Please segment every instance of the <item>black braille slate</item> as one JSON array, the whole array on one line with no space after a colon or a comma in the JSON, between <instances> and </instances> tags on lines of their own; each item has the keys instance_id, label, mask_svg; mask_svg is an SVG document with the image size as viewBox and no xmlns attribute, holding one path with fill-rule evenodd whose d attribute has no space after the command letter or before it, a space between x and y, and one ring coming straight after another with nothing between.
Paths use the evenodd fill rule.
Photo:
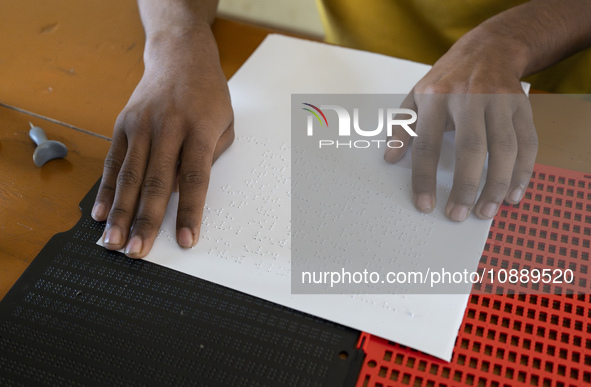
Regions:
<instances>
[{"instance_id":1,"label":"black braille slate","mask_svg":"<svg viewBox=\"0 0 591 387\"><path fill-rule=\"evenodd\" d=\"M145 261L128 259L123 255L94 245L105 226L92 220L89 214L98 186L98 182L81 202L83 216L73 229L52 238L0 303L0 386L50 385L54 386L97 385L130 387L147 385L172 386L354 386L364 354L355 348L360 332L302 313Z\"/></svg>"}]
</instances>

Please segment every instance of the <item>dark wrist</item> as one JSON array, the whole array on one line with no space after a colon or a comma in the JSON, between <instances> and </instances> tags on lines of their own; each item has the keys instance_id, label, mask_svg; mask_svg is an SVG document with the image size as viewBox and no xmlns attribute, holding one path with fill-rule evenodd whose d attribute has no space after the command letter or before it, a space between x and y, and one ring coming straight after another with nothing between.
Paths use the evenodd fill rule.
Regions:
<instances>
[{"instance_id":1,"label":"dark wrist","mask_svg":"<svg viewBox=\"0 0 591 387\"><path fill-rule=\"evenodd\" d=\"M526 44L512 37L493 31L487 26L481 25L463 36L451 49L458 50L464 57L468 58L472 57L479 61L484 60L499 67L499 68L514 74L517 79L520 79L528 74L530 51Z\"/></svg>"},{"instance_id":2,"label":"dark wrist","mask_svg":"<svg viewBox=\"0 0 591 387\"><path fill-rule=\"evenodd\" d=\"M212 32L208 25L198 25L189 27L175 27L162 31L154 32L147 34L144 52L144 60L146 67L153 63L161 63L170 60L177 60L181 58L188 60L191 58L214 58L219 61L216 42Z\"/></svg>"}]
</instances>

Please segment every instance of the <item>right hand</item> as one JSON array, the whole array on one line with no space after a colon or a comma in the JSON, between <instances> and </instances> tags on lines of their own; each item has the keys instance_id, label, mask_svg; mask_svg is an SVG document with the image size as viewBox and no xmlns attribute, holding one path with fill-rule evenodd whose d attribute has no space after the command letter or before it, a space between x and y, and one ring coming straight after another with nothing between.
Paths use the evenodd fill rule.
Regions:
<instances>
[{"instance_id":1,"label":"right hand","mask_svg":"<svg viewBox=\"0 0 591 387\"><path fill-rule=\"evenodd\" d=\"M232 144L234 136L232 107L226 80L220 66L217 48L210 29L195 30L150 36L146 44L144 75L116 121L111 148L105 160L103 176L92 213L94 220L107 222L104 235L104 245L111 250L124 249L125 254L132 258L141 258L148 254L159 231L171 193L178 183L179 205L177 217L177 243L185 249L194 246L198 240L212 163Z\"/></svg>"}]
</instances>

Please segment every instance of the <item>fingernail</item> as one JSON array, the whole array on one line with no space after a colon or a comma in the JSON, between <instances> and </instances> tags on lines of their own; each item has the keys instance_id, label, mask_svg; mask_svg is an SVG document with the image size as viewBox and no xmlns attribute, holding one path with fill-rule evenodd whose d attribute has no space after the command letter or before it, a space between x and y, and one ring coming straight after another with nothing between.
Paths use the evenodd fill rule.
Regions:
<instances>
[{"instance_id":1,"label":"fingernail","mask_svg":"<svg viewBox=\"0 0 591 387\"><path fill-rule=\"evenodd\" d=\"M178 242L181 247L185 248L189 248L193 246L194 242L193 235L192 231L188 228L183 228L179 230L178 235Z\"/></svg>"},{"instance_id":2,"label":"fingernail","mask_svg":"<svg viewBox=\"0 0 591 387\"><path fill-rule=\"evenodd\" d=\"M431 195L427 194L419 194L417 198L417 206L420 211L424 213L432 212L433 208L433 207Z\"/></svg>"},{"instance_id":3,"label":"fingernail","mask_svg":"<svg viewBox=\"0 0 591 387\"><path fill-rule=\"evenodd\" d=\"M465 221L468 215L468 207L461 205L455 205L450 213L450 219L454 221L461 222Z\"/></svg>"},{"instance_id":4,"label":"fingernail","mask_svg":"<svg viewBox=\"0 0 591 387\"><path fill-rule=\"evenodd\" d=\"M519 188L513 190L510 195L509 198L511 201L518 202L520 201L524 193L523 189Z\"/></svg>"},{"instance_id":5,"label":"fingernail","mask_svg":"<svg viewBox=\"0 0 591 387\"><path fill-rule=\"evenodd\" d=\"M486 203L481 209L480 213L486 217L491 218L493 218L496 214L498 209L498 205L495 203Z\"/></svg>"},{"instance_id":6,"label":"fingernail","mask_svg":"<svg viewBox=\"0 0 591 387\"><path fill-rule=\"evenodd\" d=\"M120 229L115 226L108 229L105 235L104 242L105 244L112 245L118 245L122 243L122 233Z\"/></svg>"},{"instance_id":7,"label":"fingernail","mask_svg":"<svg viewBox=\"0 0 591 387\"><path fill-rule=\"evenodd\" d=\"M93 209L91 215L93 219L98 221L103 220L106 216L106 206L102 203L96 203L93 207Z\"/></svg>"},{"instance_id":8,"label":"fingernail","mask_svg":"<svg viewBox=\"0 0 591 387\"><path fill-rule=\"evenodd\" d=\"M142 249L142 239L138 236L133 236L129 241L125 249L125 254L128 254L135 255L140 253Z\"/></svg>"}]
</instances>

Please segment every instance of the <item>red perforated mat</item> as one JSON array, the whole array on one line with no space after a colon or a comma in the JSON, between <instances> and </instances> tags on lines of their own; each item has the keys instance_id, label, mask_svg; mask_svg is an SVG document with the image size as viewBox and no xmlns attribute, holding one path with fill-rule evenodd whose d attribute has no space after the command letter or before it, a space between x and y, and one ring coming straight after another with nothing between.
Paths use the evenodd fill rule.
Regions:
<instances>
[{"instance_id":1,"label":"red perforated mat","mask_svg":"<svg viewBox=\"0 0 591 387\"><path fill-rule=\"evenodd\" d=\"M367 355L356 387L416 386L514 386L518 385L539 386L578 386L591 384L591 284L589 280L589 262L591 234L591 175L547 166L537 165L528 189L521 203L517 206L503 205L493 222L478 271L494 269L570 269L576 274L573 283L544 284L528 282L516 285L492 283L476 286L470 298L456 342L453 357L450 363L365 333L359 340Z\"/></svg>"}]
</instances>

